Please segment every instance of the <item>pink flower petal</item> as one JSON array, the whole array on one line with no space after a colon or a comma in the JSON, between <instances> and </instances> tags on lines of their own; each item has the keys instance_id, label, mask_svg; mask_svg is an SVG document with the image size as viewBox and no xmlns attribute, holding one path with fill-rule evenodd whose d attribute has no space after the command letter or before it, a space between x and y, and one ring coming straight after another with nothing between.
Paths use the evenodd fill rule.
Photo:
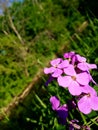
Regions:
<instances>
[{"instance_id":1,"label":"pink flower petal","mask_svg":"<svg viewBox=\"0 0 98 130\"><path fill-rule=\"evenodd\" d=\"M72 81L69 86L68 89L71 94L75 96L76 95L80 95L82 93L81 88L77 82L76 81Z\"/></svg>"},{"instance_id":2,"label":"pink flower petal","mask_svg":"<svg viewBox=\"0 0 98 130\"><path fill-rule=\"evenodd\" d=\"M77 60L76 57L76 55L75 54L72 58L71 63L73 66Z\"/></svg>"},{"instance_id":3,"label":"pink flower petal","mask_svg":"<svg viewBox=\"0 0 98 130\"><path fill-rule=\"evenodd\" d=\"M61 58L58 58L53 60L49 63L53 66L57 66L62 60Z\"/></svg>"},{"instance_id":4,"label":"pink flower petal","mask_svg":"<svg viewBox=\"0 0 98 130\"><path fill-rule=\"evenodd\" d=\"M94 80L92 76L91 77L90 73L88 73L90 77L90 81L91 81L95 84L97 84Z\"/></svg>"},{"instance_id":5,"label":"pink flower petal","mask_svg":"<svg viewBox=\"0 0 98 130\"><path fill-rule=\"evenodd\" d=\"M74 57L75 53L76 52L70 51L72 52L64 53L64 58L72 58L73 55Z\"/></svg>"},{"instance_id":6,"label":"pink flower petal","mask_svg":"<svg viewBox=\"0 0 98 130\"><path fill-rule=\"evenodd\" d=\"M86 62L86 58L81 56L78 54L76 56L78 61L81 62Z\"/></svg>"},{"instance_id":7,"label":"pink flower petal","mask_svg":"<svg viewBox=\"0 0 98 130\"><path fill-rule=\"evenodd\" d=\"M60 69L56 68L56 69L52 75L52 77L57 77L59 76L64 72Z\"/></svg>"},{"instance_id":8,"label":"pink flower petal","mask_svg":"<svg viewBox=\"0 0 98 130\"><path fill-rule=\"evenodd\" d=\"M85 72L78 74L77 75L77 79L76 77L77 82L81 84L82 85L88 85L88 84L90 80L89 74Z\"/></svg>"},{"instance_id":9,"label":"pink flower petal","mask_svg":"<svg viewBox=\"0 0 98 130\"><path fill-rule=\"evenodd\" d=\"M90 93L91 96L97 96L97 91L96 93L95 89L88 85L81 87L82 91L82 92L86 93Z\"/></svg>"},{"instance_id":10,"label":"pink flower petal","mask_svg":"<svg viewBox=\"0 0 98 130\"><path fill-rule=\"evenodd\" d=\"M84 63L79 63L77 66L80 70L85 71L89 69L86 62L82 62Z\"/></svg>"},{"instance_id":11,"label":"pink flower petal","mask_svg":"<svg viewBox=\"0 0 98 130\"><path fill-rule=\"evenodd\" d=\"M97 69L97 65L95 64L91 64L84 62L83 63L79 63L77 66L78 68L84 71L91 69Z\"/></svg>"},{"instance_id":12,"label":"pink flower petal","mask_svg":"<svg viewBox=\"0 0 98 130\"><path fill-rule=\"evenodd\" d=\"M51 67L50 68L46 68L44 69L44 73L47 74L53 73L56 69L57 68Z\"/></svg>"},{"instance_id":13,"label":"pink flower petal","mask_svg":"<svg viewBox=\"0 0 98 130\"><path fill-rule=\"evenodd\" d=\"M92 98L91 96L91 103L90 101L91 107L93 110L98 110L98 97L97 96L93 96Z\"/></svg>"},{"instance_id":14,"label":"pink flower petal","mask_svg":"<svg viewBox=\"0 0 98 130\"><path fill-rule=\"evenodd\" d=\"M95 64L88 64L88 68L91 69L97 69L97 65Z\"/></svg>"},{"instance_id":15,"label":"pink flower petal","mask_svg":"<svg viewBox=\"0 0 98 130\"><path fill-rule=\"evenodd\" d=\"M72 78L69 76L59 76L57 80L59 85L65 88L68 87L71 82L72 82Z\"/></svg>"},{"instance_id":16,"label":"pink flower petal","mask_svg":"<svg viewBox=\"0 0 98 130\"><path fill-rule=\"evenodd\" d=\"M60 100L55 96L52 96L50 99L50 103L52 104L52 108L53 110L57 110L60 104Z\"/></svg>"},{"instance_id":17,"label":"pink flower petal","mask_svg":"<svg viewBox=\"0 0 98 130\"><path fill-rule=\"evenodd\" d=\"M68 67L69 63L69 61L67 60L65 60L61 62L58 66L58 68L62 68L62 69L66 67Z\"/></svg>"},{"instance_id":18,"label":"pink flower petal","mask_svg":"<svg viewBox=\"0 0 98 130\"><path fill-rule=\"evenodd\" d=\"M89 114L90 113L92 109L91 108L89 98L88 100L87 96L85 96L81 98L78 102L78 107L81 112L85 114Z\"/></svg>"},{"instance_id":19,"label":"pink flower petal","mask_svg":"<svg viewBox=\"0 0 98 130\"><path fill-rule=\"evenodd\" d=\"M64 73L71 76L75 76L76 74L75 70L73 65L69 65L68 67L64 69Z\"/></svg>"}]
</instances>

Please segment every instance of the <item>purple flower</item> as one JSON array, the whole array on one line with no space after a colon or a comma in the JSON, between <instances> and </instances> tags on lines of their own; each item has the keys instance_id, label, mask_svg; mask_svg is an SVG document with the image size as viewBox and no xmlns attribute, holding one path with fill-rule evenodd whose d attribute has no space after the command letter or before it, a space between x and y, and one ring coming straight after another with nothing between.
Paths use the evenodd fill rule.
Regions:
<instances>
[{"instance_id":1,"label":"purple flower","mask_svg":"<svg viewBox=\"0 0 98 130\"><path fill-rule=\"evenodd\" d=\"M89 71L91 69L96 69L97 67L97 65L95 64L90 64L86 62L86 58L81 56L77 54L76 56L77 58L78 63L79 62L77 65L78 68L83 71Z\"/></svg>"},{"instance_id":2,"label":"purple flower","mask_svg":"<svg viewBox=\"0 0 98 130\"><path fill-rule=\"evenodd\" d=\"M80 97L80 100L78 102L78 107L81 112L85 114L89 114L92 110L98 110L98 99L97 92L90 86L88 85L84 87L83 90L83 95L81 99Z\"/></svg>"},{"instance_id":3,"label":"purple flower","mask_svg":"<svg viewBox=\"0 0 98 130\"><path fill-rule=\"evenodd\" d=\"M91 64L84 62L80 63L78 63L77 67L83 71L87 71L91 69L97 69L97 68L96 64Z\"/></svg>"},{"instance_id":4,"label":"purple flower","mask_svg":"<svg viewBox=\"0 0 98 130\"><path fill-rule=\"evenodd\" d=\"M50 98L50 103L52 104L52 108L53 110L57 110L60 105L60 100L57 98L59 97L53 96Z\"/></svg>"},{"instance_id":5,"label":"purple flower","mask_svg":"<svg viewBox=\"0 0 98 130\"><path fill-rule=\"evenodd\" d=\"M79 121L75 119L70 121L69 122L70 126L69 124L69 130L73 130L77 129L77 130L82 128L77 124Z\"/></svg>"},{"instance_id":6,"label":"purple flower","mask_svg":"<svg viewBox=\"0 0 98 130\"><path fill-rule=\"evenodd\" d=\"M60 58L58 58L53 60L49 63L53 66L52 67L46 68L44 69L44 73L47 74L51 74L52 77L56 77L60 76L63 72L63 70L61 70L69 65L69 61L67 60L63 60Z\"/></svg>"},{"instance_id":7,"label":"purple flower","mask_svg":"<svg viewBox=\"0 0 98 130\"><path fill-rule=\"evenodd\" d=\"M64 58L71 59L75 54L75 52L71 51L72 52L64 53Z\"/></svg>"},{"instance_id":8,"label":"purple flower","mask_svg":"<svg viewBox=\"0 0 98 130\"><path fill-rule=\"evenodd\" d=\"M78 54L76 54L77 61L81 63L82 62L86 62L86 58L81 56Z\"/></svg>"},{"instance_id":9,"label":"purple flower","mask_svg":"<svg viewBox=\"0 0 98 130\"><path fill-rule=\"evenodd\" d=\"M56 111L59 119L59 123L63 125L65 125L66 121L66 119L68 116L68 109L66 104L65 104L61 106L60 105L60 100L57 98L59 97L53 96L50 98L50 102L52 105L52 109Z\"/></svg>"},{"instance_id":10,"label":"purple flower","mask_svg":"<svg viewBox=\"0 0 98 130\"><path fill-rule=\"evenodd\" d=\"M65 125L66 121L66 119L68 116L68 111L66 107L66 105L63 105L59 107L56 111L59 119L59 123L63 125Z\"/></svg>"},{"instance_id":11,"label":"purple flower","mask_svg":"<svg viewBox=\"0 0 98 130\"><path fill-rule=\"evenodd\" d=\"M65 70L64 68L64 71L66 75L67 76L59 76L58 79L58 84L63 87L66 88L68 88L69 92L73 95L75 96L76 95L80 95L82 92L81 88L83 88L80 86L88 85L88 84L90 80L90 78L87 72L83 72L78 74L76 73L73 65L69 65Z\"/></svg>"},{"instance_id":12,"label":"purple flower","mask_svg":"<svg viewBox=\"0 0 98 130\"><path fill-rule=\"evenodd\" d=\"M64 58L68 59L70 62L70 63L74 65L74 64L76 60L76 56L75 52L71 51L72 52L64 53L63 57L64 55Z\"/></svg>"},{"instance_id":13,"label":"purple flower","mask_svg":"<svg viewBox=\"0 0 98 130\"><path fill-rule=\"evenodd\" d=\"M91 130L89 126L84 125L83 127L82 125L82 129L87 130Z\"/></svg>"}]
</instances>

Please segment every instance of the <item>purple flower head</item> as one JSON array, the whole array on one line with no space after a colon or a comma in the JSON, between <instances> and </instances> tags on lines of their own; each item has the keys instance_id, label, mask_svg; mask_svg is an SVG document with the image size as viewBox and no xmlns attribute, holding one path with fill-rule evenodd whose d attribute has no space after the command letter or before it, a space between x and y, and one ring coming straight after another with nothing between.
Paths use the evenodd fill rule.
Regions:
<instances>
[{"instance_id":1,"label":"purple flower head","mask_svg":"<svg viewBox=\"0 0 98 130\"><path fill-rule=\"evenodd\" d=\"M66 119L68 116L68 109L66 104L65 104L61 106L60 105L60 100L57 98L59 97L53 96L50 98L50 102L52 105L52 109L56 111L59 119L59 123L63 125L65 125L66 121Z\"/></svg>"},{"instance_id":2,"label":"purple flower head","mask_svg":"<svg viewBox=\"0 0 98 130\"><path fill-rule=\"evenodd\" d=\"M98 110L98 99L97 92L90 86L89 85L85 86L83 89L82 87L83 91L82 89L83 93L83 95L78 102L78 107L81 112L85 114L89 114L92 110Z\"/></svg>"},{"instance_id":3,"label":"purple flower head","mask_svg":"<svg viewBox=\"0 0 98 130\"><path fill-rule=\"evenodd\" d=\"M75 96L76 95L80 95L82 92L81 86L88 85L88 84L90 80L90 78L87 72L84 72L77 74L75 70L73 65L69 65L65 70L64 68L64 71L66 75L67 76L59 76L58 79L58 84L63 87L66 88L67 87L70 93Z\"/></svg>"},{"instance_id":4,"label":"purple flower head","mask_svg":"<svg viewBox=\"0 0 98 130\"><path fill-rule=\"evenodd\" d=\"M44 73L47 74L51 74L52 77L56 77L56 78L62 74L63 72L63 70L61 70L69 65L69 61L67 60L63 60L60 58L58 58L53 60L49 63L53 66L52 67L46 68L44 69Z\"/></svg>"}]
</instances>

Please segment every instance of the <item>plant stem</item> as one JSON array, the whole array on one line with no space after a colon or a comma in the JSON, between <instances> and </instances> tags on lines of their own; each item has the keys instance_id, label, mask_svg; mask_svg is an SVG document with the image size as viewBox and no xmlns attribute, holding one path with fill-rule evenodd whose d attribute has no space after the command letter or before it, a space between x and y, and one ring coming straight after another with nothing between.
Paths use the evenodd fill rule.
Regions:
<instances>
[{"instance_id":1,"label":"plant stem","mask_svg":"<svg viewBox=\"0 0 98 130\"><path fill-rule=\"evenodd\" d=\"M92 122L98 126L98 124L95 120L91 119Z\"/></svg>"},{"instance_id":2,"label":"plant stem","mask_svg":"<svg viewBox=\"0 0 98 130\"><path fill-rule=\"evenodd\" d=\"M80 112L80 114L82 118L85 125L87 124L87 122L84 115Z\"/></svg>"},{"instance_id":3,"label":"plant stem","mask_svg":"<svg viewBox=\"0 0 98 130\"><path fill-rule=\"evenodd\" d=\"M46 109L47 107L45 103L40 99L36 93L35 94L36 99L40 102L41 106Z\"/></svg>"},{"instance_id":4,"label":"plant stem","mask_svg":"<svg viewBox=\"0 0 98 130\"><path fill-rule=\"evenodd\" d=\"M91 126L93 124L93 125L96 119L98 119L98 116L93 119L92 119L86 124ZM97 126L98 126L98 123L97 123ZM93 122L93 123L92 122ZM91 124L92 123L92 124ZM95 123L96 124L96 123Z\"/></svg>"}]
</instances>

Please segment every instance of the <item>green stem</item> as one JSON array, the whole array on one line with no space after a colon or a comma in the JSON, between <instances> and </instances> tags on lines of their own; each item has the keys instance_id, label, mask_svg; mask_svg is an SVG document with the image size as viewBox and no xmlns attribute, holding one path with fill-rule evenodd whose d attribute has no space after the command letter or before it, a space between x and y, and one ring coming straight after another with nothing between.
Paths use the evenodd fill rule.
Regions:
<instances>
[{"instance_id":1,"label":"green stem","mask_svg":"<svg viewBox=\"0 0 98 130\"><path fill-rule=\"evenodd\" d=\"M71 112L69 112L69 114L71 118L72 120L73 118L73 116Z\"/></svg>"},{"instance_id":2,"label":"green stem","mask_svg":"<svg viewBox=\"0 0 98 130\"><path fill-rule=\"evenodd\" d=\"M35 96L37 100L38 100L42 107L46 109L47 107L45 103L40 99L36 93L35 92Z\"/></svg>"},{"instance_id":3,"label":"green stem","mask_svg":"<svg viewBox=\"0 0 98 130\"><path fill-rule=\"evenodd\" d=\"M83 120L85 126L87 123L87 122L84 115L80 112L80 114Z\"/></svg>"},{"instance_id":4,"label":"green stem","mask_svg":"<svg viewBox=\"0 0 98 130\"><path fill-rule=\"evenodd\" d=\"M93 125L96 119L98 119L98 116L93 119L92 119L86 124L91 126L93 124ZM97 125L98 125L98 122ZM93 123L92 122L93 122ZM92 124L91 124L92 123Z\"/></svg>"},{"instance_id":5,"label":"green stem","mask_svg":"<svg viewBox=\"0 0 98 130\"><path fill-rule=\"evenodd\" d=\"M98 124L95 120L91 119L92 122L98 126Z\"/></svg>"}]
</instances>

